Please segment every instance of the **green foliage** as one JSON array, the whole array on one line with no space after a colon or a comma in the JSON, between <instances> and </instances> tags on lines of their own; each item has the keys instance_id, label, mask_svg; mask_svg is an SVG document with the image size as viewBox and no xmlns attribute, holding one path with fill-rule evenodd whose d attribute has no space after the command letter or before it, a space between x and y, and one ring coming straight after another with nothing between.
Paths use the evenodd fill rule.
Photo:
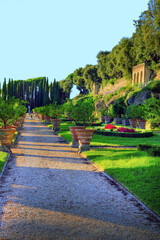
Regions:
<instances>
[{"instance_id":1,"label":"green foliage","mask_svg":"<svg viewBox=\"0 0 160 240\"><path fill-rule=\"evenodd\" d=\"M112 103L109 107L109 115L114 118L122 117L122 115L124 115L126 108L126 106L124 102L124 98L123 97L116 99L113 105Z\"/></svg>"},{"instance_id":2,"label":"green foliage","mask_svg":"<svg viewBox=\"0 0 160 240\"><path fill-rule=\"evenodd\" d=\"M6 128L6 126L10 124L15 120L25 113L27 109L20 103L20 100L17 100L19 101L13 99L9 100L5 100L2 98L0 98L0 118L3 122L4 128Z\"/></svg>"},{"instance_id":3,"label":"green foliage","mask_svg":"<svg viewBox=\"0 0 160 240\"><path fill-rule=\"evenodd\" d=\"M144 90L149 90L156 93L160 93L160 81L158 80L156 80L151 82L144 88L142 89Z\"/></svg>"},{"instance_id":4,"label":"green foliage","mask_svg":"<svg viewBox=\"0 0 160 240\"><path fill-rule=\"evenodd\" d=\"M145 113L145 111L144 106L139 106L141 105L136 106L132 104L131 105L127 107L125 114L125 117L131 119L144 119L146 118Z\"/></svg>"},{"instance_id":5,"label":"green foliage","mask_svg":"<svg viewBox=\"0 0 160 240\"><path fill-rule=\"evenodd\" d=\"M160 124L160 98L158 99L155 98L153 94L152 96L149 100L148 98L143 105L145 111L146 119L158 125Z\"/></svg>"},{"instance_id":6,"label":"green foliage","mask_svg":"<svg viewBox=\"0 0 160 240\"><path fill-rule=\"evenodd\" d=\"M73 82L72 78L70 79L69 80L69 76L68 79L62 80L59 82L59 84L63 91L63 95L62 93L63 97L64 101L65 99L70 98L70 96L71 90L73 86Z\"/></svg>"},{"instance_id":7,"label":"green foliage","mask_svg":"<svg viewBox=\"0 0 160 240\"><path fill-rule=\"evenodd\" d=\"M5 101L6 100L7 92L6 82L6 78L4 78L4 80L2 90L2 97Z\"/></svg>"},{"instance_id":8,"label":"green foliage","mask_svg":"<svg viewBox=\"0 0 160 240\"><path fill-rule=\"evenodd\" d=\"M76 124L77 125L81 124L85 125L85 126L93 123L94 119L94 117L93 112L95 111L95 107L94 102L92 98L88 98L86 99L81 100L83 101L78 101L75 103L71 100L67 102L64 106L64 112L66 115L66 116L71 118Z\"/></svg>"},{"instance_id":9,"label":"green foliage","mask_svg":"<svg viewBox=\"0 0 160 240\"><path fill-rule=\"evenodd\" d=\"M62 105L52 104L48 107L50 107L49 110L48 116L49 115L52 119L58 119L62 114L63 110L63 106Z\"/></svg>"}]
</instances>

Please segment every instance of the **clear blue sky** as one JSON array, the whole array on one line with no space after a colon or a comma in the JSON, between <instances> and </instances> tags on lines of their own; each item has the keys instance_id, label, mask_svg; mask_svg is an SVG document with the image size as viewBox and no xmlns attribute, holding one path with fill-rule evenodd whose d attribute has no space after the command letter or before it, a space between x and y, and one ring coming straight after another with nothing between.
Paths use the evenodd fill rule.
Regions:
<instances>
[{"instance_id":1,"label":"clear blue sky","mask_svg":"<svg viewBox=\"0 0 160 240\"><path fill-rule=\"evenodd\" d=\"M4 77L16 80L25 80L29 78L44 76L48 77L50 82L56 78L57 81L65 79L71 73L76 69L80 67L85 67L86 64L97 64L96 54L100 51L111 50L124 37L131 37L135 29L133 25L133 20L137 20L142 12L147 9L148 0L58 0L0 0L0 77L0 81L3 82ZM71 96L76 95L76 91L74 89Z\"/></svg>"}]
</instances>

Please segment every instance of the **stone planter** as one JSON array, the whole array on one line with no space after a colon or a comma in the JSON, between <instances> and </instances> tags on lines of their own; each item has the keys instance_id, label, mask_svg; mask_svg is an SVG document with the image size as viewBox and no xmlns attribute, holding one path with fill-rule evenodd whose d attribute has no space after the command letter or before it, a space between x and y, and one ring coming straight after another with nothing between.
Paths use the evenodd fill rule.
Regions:
<instances>
[{"instance_id":1,"label":"stone planter","mask_svg":"<svg viewBox=\"0 0 160 240\"><path fill-rule=\"evenodd\" d=\"M11 142L14 136L16 129L12 129L14 128L10 129L0 129L0 133L3 133L0 135L0 139L1 145L10 146L11 144Z\"/></svg>"},{"instance_id":2,"label":"stone planter","mask_svg":"<svg viewBox=\"0 0 160 240\"><path fill-rule=\"evenodd\" d=\"M83 151L89 151L90 149L90 143L95 130L96 129L75 129L79 142L79 152L81 153Z\"/></svg>"},{"instance_id":3,"label":"stone planter","mask_svg":"<svg viewBox=\"0 0 160 240\"><path fill-rule=\"evenodd\" d=\"M129 119L130 126L133 128L136 128L137 124L137 119Z\"/></svg>"},{"instance_id":4,"label":"stone planter","mask_svg":"<svg viewBox=\"0 0 160 240\"><path fill-rule=\"evenodd\" d=\"M45 123L48 124L50 123L51 119L49 116L44 116Z\"/></svg>"},{"instance_id":5,"label":"stone planter","mask_svg":"<svg viewBox=\"0 0 160 240\"><path fill-rule=\"evenodd\" d=\"M130 125L129 120L130 119L123 119L122 121L122 125L125 126L129 126Z\"/></svg>"},{"instance_id":6,"label":"stone planter","mask_svg":"<svg viewBox=\"0 0 160 240\"><path fill-rule=\"evenodd\" d=\"M61 120L59 119L51 119L52 123L52 130L57 131L61 130L60 129Z\"/></svg>"},{"instance_id":7,"label":"stone planter","mask_svg":"<svg viewBox=\"0 0 160 240\"><path fill-rule=\"evenodd\" d=\"M138 119L137 122L138 127L141 129L145 129L146 125L146 120Z\"/></svg>"},{"instance_id":8,"label":"stone planter","mask_svg":"<svg viewBox=\"0 0 160 240\"><path fill-rule=\"evenodd\" d=\"M105 118L106 117L102 116L101 115L100 120L103 124L105 122Z\"/></svg>"},{"instance_id":9,"label":"stone planter","mask_svg":"<svg viewBox=\"0 0 160 240\"><path fill-rule=\"evenodd\" d=\"M69 127L72 135L72 143L71 147L76 147L74 148L79 147L79 143L77 135L75 129L85 129L85 126L71 126Z\"/></svg>"},{"instance_id":10,"label":"stone planter","mask_svg":"<svg viewBox=\"0 0 160 240\"><path fill-rule=\"evenodd\" d=\"M113 118L106 116L105 115L105 120L106 124L108 124L112 122L113 120Z\"/></svg>"},{"instance_id":11,"label":"stone planter","mask_svg":"<svg viewBox=\"0 0 160 240\"><path fill-rule=\"evenodd\" d=\"M119 125L117 124L122 124L122 118L114 118L114 124Z\"/></svg>"}]
</instances>

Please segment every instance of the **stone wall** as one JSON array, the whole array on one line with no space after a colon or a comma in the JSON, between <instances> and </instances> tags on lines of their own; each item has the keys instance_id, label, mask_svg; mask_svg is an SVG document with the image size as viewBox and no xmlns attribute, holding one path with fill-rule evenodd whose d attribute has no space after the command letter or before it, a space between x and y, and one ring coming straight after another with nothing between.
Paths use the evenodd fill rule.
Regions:
<instances>
[{"instance_id":1,"label":"stone wall","mask_svg":"<svg viewBox=\"0 0 160 240\"><path fill-rule=\"evenodd\" d=\"M138 65L137 65L133 67L132 76L132 85L136 84L140 84L144 85L148 83L151 73L151 69L150 71L147 67L146 69L145 63L143 63Z\"/></svg>"}]
</instances>

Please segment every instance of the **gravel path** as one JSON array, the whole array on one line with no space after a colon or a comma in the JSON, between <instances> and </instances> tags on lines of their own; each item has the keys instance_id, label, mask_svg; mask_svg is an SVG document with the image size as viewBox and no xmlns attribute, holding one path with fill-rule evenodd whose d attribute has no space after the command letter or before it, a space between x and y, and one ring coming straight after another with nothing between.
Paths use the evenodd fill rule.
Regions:
<instances>
[{"instance_id":1,"label":"gravel path","mask_svg":"<svg viewBox=\"0 0 160 240\"><path fill-rule=\"evenodd\" d=\"M140 206L132 196L124 191L120 190L91 164L77 153L77 149L72 149L60 137L56 135L38 119L31 120L26 117L18 138L18 142L15 148L12 149L12 153L3 176L0 181L0 240L6 240L15 239L19 240L23 239L36 240L60 239L64 240L71 239L84 239L89 240L96 239L100 240L103 239L110 240L119 239L128 240L132 239L135 240L160 239L160 224L144 206Z\"/></svg>"}]
</instances>

